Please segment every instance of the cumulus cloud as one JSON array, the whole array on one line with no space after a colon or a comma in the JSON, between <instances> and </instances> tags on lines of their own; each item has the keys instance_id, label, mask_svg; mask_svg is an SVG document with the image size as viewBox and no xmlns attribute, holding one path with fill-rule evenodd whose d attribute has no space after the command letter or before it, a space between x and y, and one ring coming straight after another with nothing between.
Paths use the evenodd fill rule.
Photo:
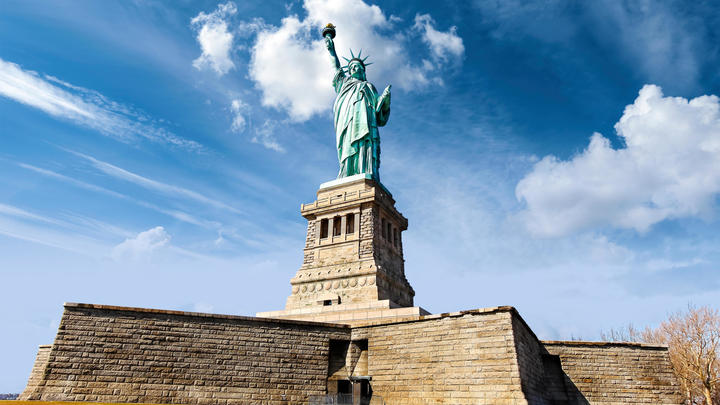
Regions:
<instances>
[{"instance_id":1,"label":"cumulus cloud","mask_svg":"<svg viewBox=\"0 0 720 405\"><path fill-rule=\"evenodd\" d=\"M113 137L124 142L131 142L141 138L191 150L201 150L202 146L196 142L182 138L166 130L147 115L132 108L110 100L96 91L73 85L51 76L41 76L36 72L22 69L19 65L0 59L0 95L40 110L54 117L66 120L97 131L104 135Z\"/></svg>"},{"instance_id":2,"label":"cumulus cloud","mask_svg":"<svg viewBox=\"0 0 720 405\"><path fill-rule=\"evenodd\" d=\"M330 57L320 36L321 27L331 22L337 26L336 49L339 55L349 56L349 47L357 53L361 48L364 55L370 55L373 64L368 70L369 79L383 87L387 81L405 90L411 90L426 85L435 79L421 62L416 63L409 53L406 43L410 35L418 32L411 27L405 31L388 32L399 22L397 18L387 17L378 6L367 4L361 0L305 0L304 7L307 15L304 19L291 15L283 19L279 27L252 25L258 31L256 40L251 50L250 75L262 92L262 105L286 110L292 120L302 121L317 113L327 111L332 104L333 94L331 84L333 69ZM438 36L449 35L453 38L458 38L452 29L447 34L434 30L429 16L422 23L424 34L438 45L431 51L446 55L458 52L458 41L453 39L449 45L439 45Z\"/></svg>"},{"instance_id":3,"label":"cumulus cloud","mask_svg":"<svg viewBox=\"0 0 720 405\"><path fill-rule=\"evenodd\" d=\"M455 26L453 26L446 32L439 31L435 29L433 20L429 14L419 15L415 16L415 23L414 28L422 32L422 39L429 47L432 53L433 58L444 61L446 61L452 57L457 58L462 57L464 50L463 40L457 35Z\"/></svg>"},{"instance_id":4,"label":"cumulus cloud","mask_svg":"<svg viewBox=\"0 0 720 405\"><path fill-rule=\"evenodd\" d=\"M691 100L678 97L665 97L659 86L645 85L632 105L628 105L614 128L626 147L614 149L609 140L598 133L593 134L586 150L569 160L563 161L549 155L535 165L532 171L517 184L516 197L527 205L520 215L529 230L539 236L563 236L583 229L606 226L646 231L654 224L666 219L711 216L720 187L720 101L715 95L697 97Z\"/></svg>"},{"instance_id":5,"label":"cumulus cloud","mask_svg":"<svg viewBox=\"0 0 720 405\"><path fill-rule=\"evenodd\" d=\"M233 33L228 30L228 25L227 18L237 13L237 8L233 2L227 3L218 5L217 9L208 14L201 12L191 20L191 26L197 30L197 40L201 47L202 53L198 58L193 61L193 65L197 70L213 69L220 77L236 67L231 58L231 54L233 43Z\"/></svg>"},{"instance_id":6,"label":"cumulus cloud","mask_svg":"<svg viewBox=\"0 0 720 405\"><path fill-rule=\"evenodd\" d=\"M127 239L123 242L113 248L112 257L117 260L125 258L138 259L146 256L169 244L171 237L162 226L158 226L139 233L136 237Z\"/></svg>"}]
</instances>

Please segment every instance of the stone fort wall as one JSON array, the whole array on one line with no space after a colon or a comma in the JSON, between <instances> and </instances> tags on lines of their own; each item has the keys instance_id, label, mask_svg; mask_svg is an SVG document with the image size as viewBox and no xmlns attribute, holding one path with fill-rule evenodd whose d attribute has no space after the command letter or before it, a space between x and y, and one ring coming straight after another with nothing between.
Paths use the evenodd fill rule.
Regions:
<instances>
[{"instance_id":1,"label":"stone fort wall","mask_svg":"<svg viewBox=\"0 0 720 405\"><path fill-rule=\"evenodd\" d=\"M373 391L381 396L389 404L429 404L433 403L464 404L519 404L528 403L523 392L512 319L513 313L510 307L425 316L391 323L378 323L353 328L352 340L368 339L368 372L372 377Z\"/></svg>"},{"instance_id":2,"label":"stone fort wall","mask_svg":"<svg viewBox=\"0 0 720 405\"><path fill-rule=\"evenodd\" d=\"M79 304L66 304L56 339L49 354L41 377L32 379L20 399L27 400L167 403L182 404L217 404L240 403L289 404L307 403L308 395L323 395L326 390L330 339L349 340L351 331L347 326L328 324L243 317Z\"/></svg>"},{"instance_id":3,"label":"stone fort wall","mask_svg":"<svg viewBox=\"0 0 720 405\"><path fill-rule=\"evenodd\" d=\"M567 405L604 404L682 404L677 383L672 373L666 348L641 344L574 342L541 342L513 307L497 307L403 319L395 322L381 321L353 327L352 336L353 341L368 339L368 374L372 376L372 388L389 404L560 404Z\"/></svg>"},{"instance_id":4,"label":"stone fort wall","mask_svg":"<svg viewBox=\"0 0 720 405\"><path fill-rule=\"evenodd\" d=\"M542 343L549 354L558 357L564 373L562 383L566 388L566 399L572 404L596 404L600 405L629 404L684 404L683 398L679 395L680 389L673 373L666 347L635 343L584 342L565 341L546 341Z\"/></svg>"},{"instance_id":5,"label":"stone fort wall","mask_svg":"<svg viewBox=\"0 0 720 405\"><path fill-rule=\"evenodd\" d=\"M20 394L19 399L27 398L32 391L35 390L42 380L44 375L45 369L47 365L52 345L39 345L38 351L28 382L23 392Z\"/></svg>"},{"instance_id":6,"label":"stone fort wall","mask_svg":"<svg viewBox=\"0 0 720 405\"><path fill-rule=\"evenodd\" d=\"M309 395L322 395L337 386L337 379L347 378L347 374L372 376L371 386L375 395L382 397L386 404L644 404L682 404L665 348L638 344L577 342L540 342L513 307L498 307L452 313L371 321L351 328L344 325L78 304L67 304L53 348L41 347L27 387L20 399L45 400L195 404L306 404ZM348 347L333 355L339 344Z\"/></svg>"}]
</instances>

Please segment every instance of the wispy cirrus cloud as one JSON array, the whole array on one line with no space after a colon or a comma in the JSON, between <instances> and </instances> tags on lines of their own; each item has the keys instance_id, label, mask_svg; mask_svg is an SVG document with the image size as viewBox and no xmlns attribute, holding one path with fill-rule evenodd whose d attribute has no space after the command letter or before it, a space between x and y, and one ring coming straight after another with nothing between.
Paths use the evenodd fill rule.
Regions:
<instances>
[{"instance_id":1,"label":"wispy cirrus cloud","mask_svg":"<svg viewBox=\"0 0 720 405\"><path fill-rule=\"evenodd\" d=\"M521 42L530 38L546 44L560 44L564 49L574 44L578 37L587 36L593 38L593 46L601 46L629 61L646 82L653 82L676 86L692 87L696 85L702 73L707 54L717 52L714 45L706 42L706 31L714 31L714 25L706 25L698 16L712 11L712 6L673 0L659 2L602 0L575 4L563 0L531 1L519 0L489 1L475 0L474 4L482 14L479 24L486 25L495 39Z\"/></svg>"},{"instance_id":2,"label":"wispy cirrus cloud","mask_svg":"<svg viewBox=\"0 0 720 405\"><path fill-rule=\"evenodd\" d=\"M231 129L233 132L240 133L244 131L247 125L247 120L246 116L249 111L249 105L239 98L236 98L231 101L230 110L233 115Z\"/></svg>"},{"instance_id":3,"label":"wispy cirrus cloud","mask_svg":"<svg viewBox=\"0 0 720 405\"><path fill-rule=\"evenodd\" d=\"M14 206L4 204L0 204L0 215L2 215L19 218L24 220L28 220L45 223L57 225L62 225L62 222L51 218L35 214Z\"/></svg>"},{"instance_id":4,"label":"wispy cirrus cloud","mask_svg":"<svg viewBox=\"0 0 720 405\"><path fill-rule=\"evenodd\" d=\"M26 241L80 254L86 256L92 256L99 257L104 255L107 249L101 241L89 235L93 233L82 221L73 222L50 217L36 213L14 206L0 203L0 234L12 238ZM100 226L106 229L114 229L113 227L100 225L98 220L92 227L96 228Z\"/></svg>"},{"instance_id":5,"label":"wispy cirrus cloud","mask_svg":"<svg viewBox=\"0 0 720 405\"><path fill-rule=\"evenodd\" d=\"M95 130L102 134L126 143L137 142L142 139L192 151L200 151L204 148L197 142L180 137L169 131L142 112L107 98L99 92L70 84L54 77L23 69L17 64L0 59L0 95L40 110L56 118L68 121L81 126Z\"/></svg>"},{"instance_id":6,"label":"wispy cirrus cloud","mask_svg":"<svg viewBox=\"0 0 720 405\"><path fill-rule=\"evenodd\" d=\"M275 137L275 129L278 124L278 122L271 120L266 120L262 126L256 128L253 136L251 139L252 142L260 144L269 149L274 150L278 152L285 152L285 149L278 142Z\"/></svg>"},{"instance_id":7,"label":"wispy cirrus cloud","mask_svg":"<svg viewBox=\"0 0 720 405\"><path fill-rule=\"evenodd\" d=\"M132 172L85 154L69 150L67 151L90 162L92 166L106 174L121 180L127 181L147 189L178 198L189 199L199 203L238 214L243 214L242 211L223 202L207 197L201 193L178 186L165 183L148 178Z\"/></svg>"},{"instance_id":8,"label":"wispy cirrus cloud","mask_svg":"<svg viewBox=\"0 0 720 405\"><path fill-rule=\"evenodd\" d=\"M63 214L63 219L51 217L14 206L0 203L0 235L19 240L42 245L96 259L104 259L111 258L117 261L144 259L149 259L156 253L165 250L170 257L183 257L214 261L215 257L199 253L169 244L171 237L164 227L158 226L139 233L129 231L99 220L73 214ZM116 244L119 238L124 238L123 242Z\"/></svg>"},{"instance_id":9,"label":"wispy cirrus cloud","mask_svg":"<svg viewBox=\"0 0 720 405\"><path fill-rule=\"evenodd\" d=\"M76 214L64 212L54 217L31 212L27 210L11 205L0 203L0 217L10 218L20 221L24 223L56 230L63 229L72 233L78 233L88 237L97 236L121 237L129 235L129 232L121 228L99 220L90 218Z\"/></svg>"},{"instance_id":10,"label":"wispy cirrus cloud","mask_svg":"<svg viewBox=\"0 0 720 405\"><path fill-rule=\"evenodd\" d=\"M247 219L247 212L239 210L222 202L208 198L198 192L147 178L84 154L65 149L68 152L87 160L92 166L103 173L169 197L162 202L152 203L131 195L125 194L50 170L25 163L15 162L18 166L49 178L83 189L103 194L152 210L180 221L212 231L216 235L222 235L220 239L232 245L236 243L263 249L280 244L284 246L288 241L285 234L281 237L277 232L269 232L265 227ZM279 189L275 185L245 173L234 171L233 176L240 182L248 186L248 193L255 189L262 193L270 192L285 195L284 191ZM200 204L207 207L219 209L226 212L209 213L199 209L206 214L198 214L197 210L191 213L184 209L172 208L176 205L187 205L188 202ZM172 245L172 249L186 256L192 256L197 254L187 251L180 251L178 247ZM127 237L127 232L117 235ZM76 229L82 233L87 233L80 229Z\"/></svg>"},{"instance_id":11,"label":"wispy cirrus cloud","mask_svg":"<svg viewBox=\"0 0 720 405\"><path fill-rule=\"evenodd\" d=\"M219 229L221 224L215 221L203 219L180 210L165 208L155 205L103 187L80 180L46 169L24 163L18 163L19 166L26 169L50 178L67 183L73 186L100 193L116 198L131 202L143 207L150 209L168 216L180 221L209 229Z\"/></svg>"}]
</instances>

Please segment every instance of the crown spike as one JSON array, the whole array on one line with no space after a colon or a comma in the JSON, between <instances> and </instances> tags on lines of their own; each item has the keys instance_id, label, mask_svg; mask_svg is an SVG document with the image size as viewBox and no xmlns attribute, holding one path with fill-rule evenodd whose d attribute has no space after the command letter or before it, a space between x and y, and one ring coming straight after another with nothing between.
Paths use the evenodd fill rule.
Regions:
<instances>
[{"instance_id":1,"label":"crown spike","mask_svg":"<svg viewBox=\"0 0 720 405\"><path fill-rule=\"evenodd\" d=\"M345 61L349 63L350 61L351 60L343 56L343 59L345 59Z\"/></svg>"},{"instance_id":2,"label":"crown spike","mask_svg":"<svg viewBox=\"0 0 720 405\"><path fill-rule=\"evenodd\" d=\"M362 50L361 48L357 56L358 59L361 59Z\"/></svg>"}]
</instances>

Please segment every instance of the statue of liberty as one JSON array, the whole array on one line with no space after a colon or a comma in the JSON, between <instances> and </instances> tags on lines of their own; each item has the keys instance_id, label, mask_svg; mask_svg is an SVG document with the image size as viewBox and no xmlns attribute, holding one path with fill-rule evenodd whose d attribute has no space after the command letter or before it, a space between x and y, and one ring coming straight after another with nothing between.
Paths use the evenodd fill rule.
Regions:
<instances>
[{"instance_id":1,"label":"statue of liberty","mask_svg":"<svg viewBox=\"0 0 720 405\"><path fill-rule=\"evenodd\" d=\"M348 63L345 67L341 65L335 50L333 39L335 35L335 27L329 24L323 31L327 49L332 57L335 69L335 75L332 83L337 95L333 107L337 149L340 166L338 178L346 177L363 173L371 175L373 179L379 182L380 148L380 141L378 127L386 125L390 112L390 85L379 96L374 86L366 80L365 69L371 63L365 63L366 58L361 58L361 50L356 57L351 50L351 59L344 58Z\"/></svg>"}]
</instances>

